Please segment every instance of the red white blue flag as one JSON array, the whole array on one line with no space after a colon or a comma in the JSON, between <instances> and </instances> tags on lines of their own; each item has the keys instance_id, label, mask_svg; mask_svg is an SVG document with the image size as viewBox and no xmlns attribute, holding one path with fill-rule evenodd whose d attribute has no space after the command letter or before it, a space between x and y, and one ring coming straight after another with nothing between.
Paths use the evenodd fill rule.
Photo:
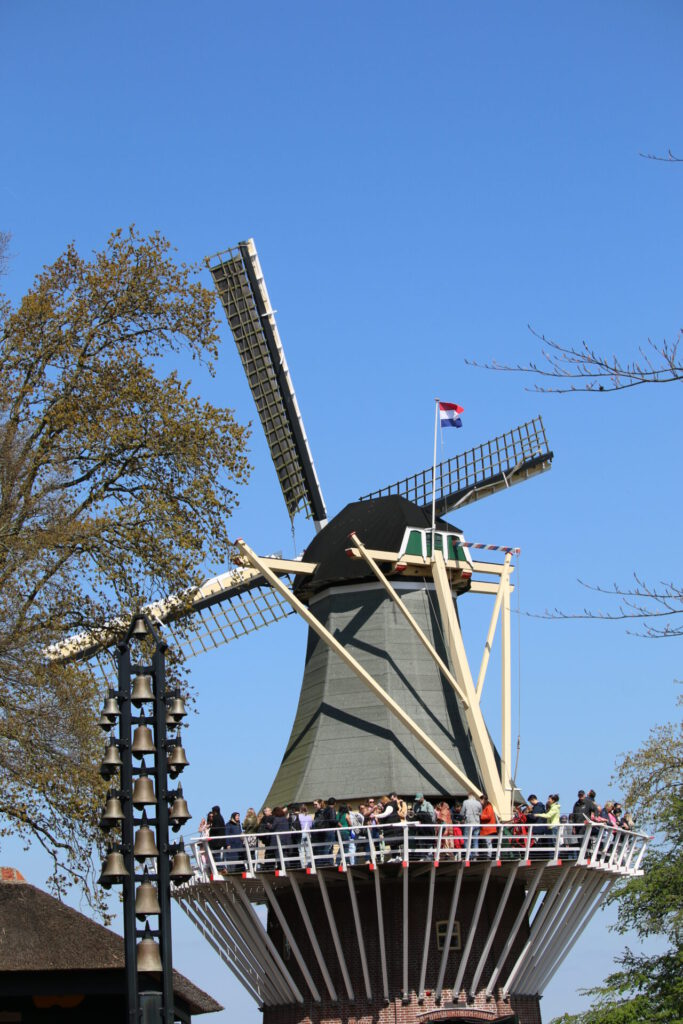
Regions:
<instances>
[{"instance_id":1,"label":"red white blue flag","mask_svg":"<svg viewBox=\"0 0 683 1024\"><path fill-rule=\"evenodd\" d=\"M462 422L461 415L464 411L464 408L454 403L443 402L439 402L439 410L440 424L441 428L446 427L462 427Z\"/></svg>"}]
</instances>

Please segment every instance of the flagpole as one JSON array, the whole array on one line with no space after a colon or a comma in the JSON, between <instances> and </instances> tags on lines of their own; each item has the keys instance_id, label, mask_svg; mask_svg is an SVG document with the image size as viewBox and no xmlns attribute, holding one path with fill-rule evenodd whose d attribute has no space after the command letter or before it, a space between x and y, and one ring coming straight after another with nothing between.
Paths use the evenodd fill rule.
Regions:
<instances>
[{"instance_id":1,"label":"flagpole","mask_svg":"<svg viewBox=\"0 0 683 1024\"><path fill-rule=\"evenodd\" d=\"M434 434L433 462L432 483L432 510L431 533L431 549L432 561L434 558L435 524L436 484L436 465L437 443L437 430L439 406L439 399L435 398L435 405Z\"/></svg>"}]
</instances>

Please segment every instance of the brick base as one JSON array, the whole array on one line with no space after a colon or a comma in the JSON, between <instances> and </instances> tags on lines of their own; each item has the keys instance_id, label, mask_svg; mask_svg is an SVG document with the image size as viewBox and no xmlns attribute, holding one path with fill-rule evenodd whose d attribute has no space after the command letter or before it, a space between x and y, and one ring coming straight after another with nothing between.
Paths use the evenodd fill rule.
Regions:
<instances>
[{"instance_id":1,"label":"brick base","mask_svg":"<svg viewBox=\"0 0 683 1024\"><path fill-rule=\"evenodd\" d=\"M322 998L315 1003L275 915L269 914L268 933L304 997L304 1004L264 1006L264 1024L425 1024L432 1021L480 1021L541 1024L539 997L513 995L506 1000L495 986L490 998L485 991L524 899L525 888L522 882L513 887L492 946L484 960L474 999L468 997L500 899L505 879L491 879L477 924L459 993L452 990L469 936L481 880L473 873L463 878L456 915L461 947L448 953L440 1002L434 998L443 954L439 947L438 923L447 920L454 888L454 876L439 875L435 885L432 917L427 937L428 876L410 878L406 943L404 933L402 876L398 871L394 879L382 875L382 905L386 951L388 1000L385 1000L375 892L372 878L355 882L357 898L372 997L368 999L350 897L344 877L330 875L327 888L354 999L350 999L320 891L314 880L301 892L338 1000L332 1001L291 890L278 891L280 905ZM517 959L528 937L528 923L524 920L505 962L501 977ZM428 946L423 992L419 991L426 937ZM407 987L404 991L407 949Z\"/></svg>"},{"instance_id":2,"label":"brick base","mask_svg":"<svg viewBox=\"0 0 683 1024\"><path fill-rule=\"evenodd\" d=\"M461 1024L474 1024L478 1022L490 1022L494 1024L541 1024L539 1000L534 997L511 997L508 1002L476 999L473 1003L467 1003L463 1000L458 1003L443 1000L438 1007L430 996L418 1001L414 995L408 1000L396 1000L388 1004L372 1005L363 1000L361 1005L340 1001L336 1004L325 1002L318 1004L308 1003L303 1006L271 1007L264 1008L264 1024L430 1024L434 1022L457 1022Z\"/></svg>"}]
</instances>

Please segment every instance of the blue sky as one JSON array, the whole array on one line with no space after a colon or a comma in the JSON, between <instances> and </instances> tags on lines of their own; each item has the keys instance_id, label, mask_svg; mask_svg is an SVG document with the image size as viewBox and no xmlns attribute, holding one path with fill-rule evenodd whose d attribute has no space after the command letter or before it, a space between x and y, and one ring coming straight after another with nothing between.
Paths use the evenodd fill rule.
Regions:
<instances>
[{"instance_id":1,"label":"blue sky","mask_svg":"<svg viewBox=\"0 0 683 1024\"><path fill-rule=\"evenodd\" d=\"M465 359L525 362L539 354L527 324L565 343L587 342L629 358L648 340L673 339L680 325L682 169L640 158L639 152L682 152L679 3L471 4L177 3L5 3L0 6L3 37L0 190L0 227L12 232L14 255L5 288L16 299L72 239L83 252L97 248L121 224L165 232L184 259L195 260L252 235L256 240L324 494L331 512L370 490L430 464L434 395L465 405L465 429L446 433L445 457L542 413L556 460L551 474L465 509L452 520L473 540L521 546L519 606L527 612L601 606L576 581L628 584L634 570L652 583L681 577L678 535L682 491L678 455L681 404L677 387L639 388L621 395L558 397L529 394L521 377L468 367ZM679 642L637 640L618 623L556 622L522 616L514 628L521 707L520 783L525 791L559 792L566 808L580 785L606 798L614 759L672 714ZM305 627L291 619L193 664L199 711L188 729L185 792L196 819L215 801L230 810L261 801L277 768L295 710L305 651ZM251 439L254 471L234 519L234 531L259 551L299 552L311 536L304 519L291 530L259 427ZM544 1018L581 1005L575 989L601 979L620 941L605 934L606 915L598 915L549 988L543 1002ZM202 939L178 913L174 936L175 963L248 1022L261 1019ZM227 327L217 378L193 377L195 391L250 421L255 413ZM0 853L39 885L47 873L41 857L9 843ZM488 613L473 606L463 611L476 651ZM497 700L491 691L487 708L495 732Z\"/></svg>"}]
</instances>

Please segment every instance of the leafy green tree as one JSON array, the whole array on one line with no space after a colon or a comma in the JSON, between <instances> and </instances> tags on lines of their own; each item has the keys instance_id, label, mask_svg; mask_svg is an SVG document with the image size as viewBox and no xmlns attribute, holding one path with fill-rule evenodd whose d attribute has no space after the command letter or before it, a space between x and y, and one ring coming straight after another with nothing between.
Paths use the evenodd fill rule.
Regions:
<instances>
[{"instance_id":1,"label":"leafy green tree","mask_svg":"<svg viewBox=\"0 0 683 1024\"><path fill-rule=\"evenodd\" d=\"M650 845L643 865L644 875L626 881L612 890L608 901L617 904L618 916L614 929L621 934L633 931L641 941L655 937L666 945L662 952L646 954L626 948L616 961L617 969L608 976L603 984L586 992L593 1002L592 1008L580 1014L558 1017L553 1024L673 1024L683 1019L683 732L680 721L655 728L639 749L623 756L618 764L614 781L624 789L626 805L632 808L639 826L656 831L656 841Z\"/></svg>"},{"instance_id":2,"label":"leafy green tree","mask_svg":"<svg viewBox=\"0 0 683 1024\"><path fill-rule=\"evenodd\" d=\"M175 364L187 355L213 372L219 344L213 294L199 283L197 268L178 263L168 242L158 234L143 238L134 228L114 232L103 249L85 260L72 245L37 277L32 288L15 307L0 296L0 834L15 833L42 844L54 859L54 886L77 880L88 889L92 876L90 853L99 838L95 822L101 799L96 768L104 747L97 726L97 687L86 669L45 660L48 645L82 629L93 629L155 597L184 592L203 579L202 565L224 565L229 556L228 521L248 472L245 449L247 435L228 409L218 408L194 396Z\"/></svg>"}]
</instances>

